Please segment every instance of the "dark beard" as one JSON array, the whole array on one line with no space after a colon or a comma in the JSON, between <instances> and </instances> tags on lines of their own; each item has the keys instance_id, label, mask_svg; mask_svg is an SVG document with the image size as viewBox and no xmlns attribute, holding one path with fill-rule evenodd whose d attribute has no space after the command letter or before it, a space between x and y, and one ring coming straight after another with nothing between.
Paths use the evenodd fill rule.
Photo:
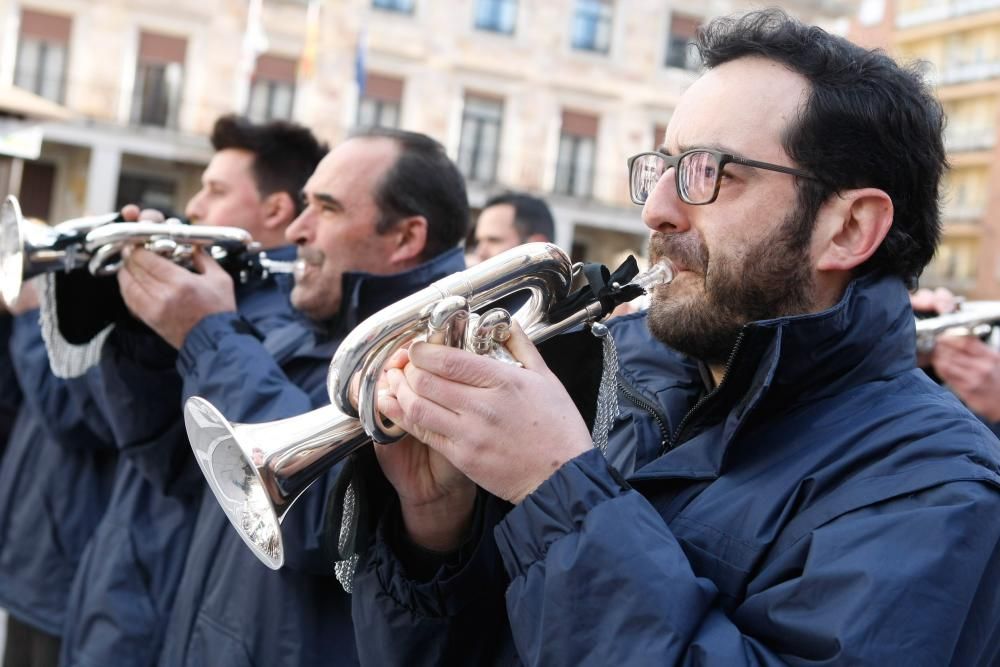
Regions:
<instances>
[{"instance_id":1,"label":"dark beard","mask_svg":"<svg viewBox=\"0 0 1000 667\"><path fill-rule=\"evenodd\" d=\"M722 364L727 361L741 329L749 322L809 312L812 302L813 287L808 249L815 217L796 210L783 221L774 232L749 249L741 260L728 256L710 259L707 247L693 232L678 234L653 233L650 242L651 261L666 256L677 260L702 279L702 293L689 297L672 297L669 285L652 298L648 315L648 326L655 337L674 349L710 364Z\"/></svg>"}]
</instances>

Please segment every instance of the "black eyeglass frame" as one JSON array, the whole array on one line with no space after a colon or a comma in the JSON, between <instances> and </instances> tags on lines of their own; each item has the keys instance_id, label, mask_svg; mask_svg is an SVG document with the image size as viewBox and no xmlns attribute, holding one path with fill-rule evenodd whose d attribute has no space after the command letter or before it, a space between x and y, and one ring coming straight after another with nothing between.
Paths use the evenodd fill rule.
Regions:
<instances>
[{"instance_id":1,"label":"black eyeglass frame","mask_svg":"<svg viewBox=\"0 0 1000 667\"><path fill-rule=\"evenodd\" d=\"M663 159L665 164L664 173L671 167L674 171L674 179L676 191L680 199L689 205L706 205L714 202L717 198L721 185L721 176L726 165L731 163L788 174L812 180L818 180L815 176L799 169L774 164L750 159L724 152L705 148L694 148L675 156L659 151L645 151L627 158L630 200L637 205L644 205L646 201L639 201L633 191L633 166L638 159L647 155L652 155ZM683 193L680 185L678 164L686 157L698 153L707 153L713 156L719 164L715 178L714 189L710 198L703 202L693 202L688 200Z\"/></svg>"}]
</instances>

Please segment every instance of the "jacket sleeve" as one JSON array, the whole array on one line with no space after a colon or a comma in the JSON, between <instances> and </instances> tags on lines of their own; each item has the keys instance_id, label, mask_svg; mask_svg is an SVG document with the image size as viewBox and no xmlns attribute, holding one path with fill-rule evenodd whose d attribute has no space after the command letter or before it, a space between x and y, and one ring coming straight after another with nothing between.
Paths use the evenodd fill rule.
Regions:
<instances>
[{"instance_id":1,"label":"jacket sleeve","mask_svg":"<svg viewBox=\"0 0 1000 667\"><path fill-rule=\"evenodd\" d=\"M426 664L518 665L504 606L503 593L508 583L494 540L493 528L511 506L481 492L469 541L457 552L441 558L431 576L421 576L418 571L428 569L426 564L417 565L406 554L413 548L406 548L398 502L391 503L382 516L377 529L377 538L361 556L354 575L351 599L357 649L362 665L409 665L417 655Z\"/></svg>"},{"instance_id":2,"label":"jacket sleeve","mask_svg":"<svg viewBox=\"0 0 1000 667\"><path fill-rule=\"evenodd\" d=\"M230 421L242 423L261 423L300 415L329 402L324 385L317 386L312 393L308 393L289 378L262 341L241 325L240 320L234 314L217 314L204 319L189 334L180 352L178 366L184 382L183 400L196 395L207 399ZM332 571L332 563L326 558L321 539L326 490L324 477L307 490L288 512L281 523L287 568L329 575ZM322 360L317 360L324 370L328 364Z\"/></svg>"},{"instance_id":3,"label":"jacket sleeve","mask_svg":"<svg viewBox=\"0 0 1000 667\"><path fill-rule=\"evenodd\" d=\"M13 360L11 355L10 342L13 325L13 317L6 313L0 313L0 456L5 449L7 438L11 430L23 397L13 365Z\"/></svg>"},{"instance_id":4,"label":"jacket sleeve","mask_svg":"<svg viewBox=\"0 0 1000 667\"><path fill-rule=\"evenodd\" d=\"M991 640L1000 601L979 591L996 589L1000 566L994 556L1000 533L995 517L1000 506L1000 492L981 482L955 482L848 512L810 530L751 579L743 602L732 609L710 580L696 576L680 543L647 499L618 481L598 453L590 452L569 462L510 513L496 529L497 544L512 582L505 597L517 652L526 664L546 665L669 664L711 665L844 664L891 664L909 658L917 664L980 664ZM966 628L968 618L984 619L990 630ZM983 635L977 640L962 636L970 631ZM956 645L971 654L955 655Z\"/></svg>"},{"instance_id":5,"label":"jacket sleeve","mask_svg":"<svg viewBox=\"0 0 1000 667\"><path fill-rule=\"evenodd\" d=\"M109 421L116 445L122 457L128 459L150 484L164 494L176 496L200 492L202 487L184 432L180 409L181 380L175 368L176 352L152 332L136 326L126 326L119 324L103 346L98 375L87 375L102 410Z\"/></svg>"},{"instance_id":6,"label":"jacket sleeve","mask_svg":"<svg viewBox=\"0 0 1000 667\"><path fill-rule=\"evenodd\" d=\"M41 334L38 310L32 310L15 318L10 341L10 358L21 386L30 388L22 399L39 418L39 423L50 438L62 447L81 450L114 449L108 425L93 398L86 378L65 379L56 377L51 371L47 352Z\"/></svg>"}]
</instances>

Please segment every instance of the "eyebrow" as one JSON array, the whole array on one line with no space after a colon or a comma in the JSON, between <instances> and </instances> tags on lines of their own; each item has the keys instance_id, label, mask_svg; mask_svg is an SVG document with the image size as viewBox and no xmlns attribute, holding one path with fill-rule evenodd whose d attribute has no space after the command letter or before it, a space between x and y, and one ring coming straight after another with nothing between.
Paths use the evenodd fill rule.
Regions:
<instances>
[{"instance_id":1,"label":"eyebrow","mask_svg":"<svg viewBox=\"0 0 1000 667\"><path fill-rule=\"evenodd\" d=\"M740 153L729 147L720 144L708 143L693 146L687 145L678 146L678 154L697 149L705 149L712 150L732 155L736 157L743 157ZM668 155L674 155L665 144L659 146L656 150Z\"/></svg>"},{"instance_id":2,"label":"eyebrow","mask_svg":"<svg viewBox=\"0 0 1000 667\"><path fill-rule=\"evenodd\" d=\"M311 198L336 209L343 212L344 208L340 201L331 195L324 193L314 193L310 195L306 190L301 190L301 197L306 203Z\"/></svg>"}]
</instances>

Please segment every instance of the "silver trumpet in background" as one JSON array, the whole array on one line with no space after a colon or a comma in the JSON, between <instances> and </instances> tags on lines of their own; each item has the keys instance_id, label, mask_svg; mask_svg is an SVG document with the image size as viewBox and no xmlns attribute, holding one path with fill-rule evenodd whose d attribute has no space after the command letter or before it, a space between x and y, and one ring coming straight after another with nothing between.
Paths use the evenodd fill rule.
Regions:
<instances>
[{"instance_id":1,"label":"silver trumpet in background","mask_svg":"<svg viewBox=\"0 0 1000 667\"><path fill-rule=\"evenodd\" d=\"M916 320L917 353L928 353L932 351L938 338L943 335L975 335L985 340L1000 322L1000 301L961 301L957 311L928 318Z\"/></svg>"},{"instance_id":2,"label":"silver trumpet in background","mask_svg":"<svg viewBox=\"0 0 1000 667\"><path fill-rule=\"evenodd\" d=\"M112 213L70 220L52 227L24 220L16 197L8 196L0 206L0 295L9 303L17 299L23 282L43 273L63 271L68 272L85 265L92 275L111 275L120 268L122 251L128 246L142 246L179 264L188 265L196 247L204 248L244 282L252 275L266 275L270 273L292 273L295 262L280 262L268 259L246 230L234 227L188 225L173 218L161 224L147 221L119 222L118 214Z\"/></svg>"},{"instance_id":3,"label":"silver trumpet in background","mask_svg":"<svg viewBox=\"0 0 1000 667\"><path fill-rule=\"evenodd\" d=\"M231 423L205 399L193 396L185 405L185 425L196 459L216 497L244 541L265 565L276 570L285 562L280 523L295 500L321 475L360 447L372 442L391 443L404 434L381 418L376 407L376 385L389 356L416 338L459 347L514 362L504 346L513 320L518 322L532 341L537 343L582 324L592 323L604 314L597 300L553 321L549 311L569 293L574 269L564 251L549 243L531 243L514 248L463 272L453 274L388 307L359 324L343 342L331 363L327 386L333 404L292 418L259 424ZM673 279L672 267L661 262L628 283L645 290ZM509 307L520 298L512 316L507 308L486 308L502 302Z\"/></svg>"}]
</instances>

